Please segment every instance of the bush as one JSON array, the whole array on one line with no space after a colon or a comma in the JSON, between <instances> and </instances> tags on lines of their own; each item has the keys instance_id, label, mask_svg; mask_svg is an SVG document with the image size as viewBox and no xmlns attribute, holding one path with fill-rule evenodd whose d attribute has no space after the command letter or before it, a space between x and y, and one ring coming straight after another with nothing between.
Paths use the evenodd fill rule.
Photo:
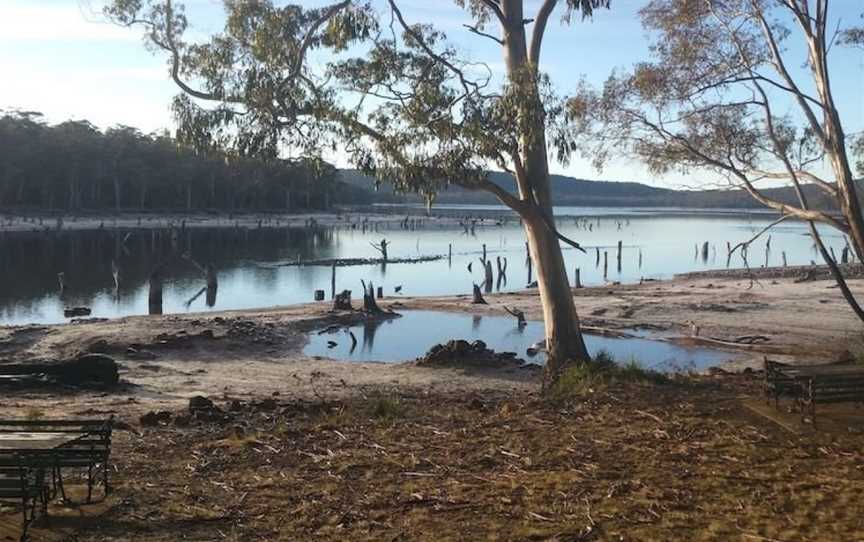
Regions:
<instances>
[{"instance_id":1,"label":"bush","mask_svg":"<svg viewBox=\"0 0 864 542\"><path fill-rule=\"evenodd\" d=\"M642 367L634 358L622 363L617 362L607 351L602 350L597 353L592 361L579 363L566 369L550 390L549 397L554 400L561 400L590 393L614 383L634 383L663 384L668 382L666 375L653 370Z\"/></svg>"}]
</instances>

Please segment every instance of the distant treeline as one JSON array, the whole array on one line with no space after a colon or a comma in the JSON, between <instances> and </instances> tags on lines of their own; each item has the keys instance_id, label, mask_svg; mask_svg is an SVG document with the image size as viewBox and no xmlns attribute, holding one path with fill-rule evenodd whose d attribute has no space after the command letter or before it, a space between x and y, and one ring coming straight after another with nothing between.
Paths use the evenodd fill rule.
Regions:
<instances>
[{"instance_id":1,"label":"distant treeline","mask_svg":"<svg viewBox=\"0 0 864 542\"><path fill-rule=\"evenodd\" d=\"M554 204L562 206L659 207L706 208L763 208L765 207L742 189L712 190L674 190L633 182L588 180L559 175L551 175L551 182ZM499 203L492 194L481 191L470 191L453 185L436 196L437 203L490 204ZM816 186L804 185L803 189L811 206L824 209L833 209L833 203ZM394 194L388 186L383 185L381 191L375 195L377 201L386 202L397 200L402 202L423 203L420 197L407 194ZM765 195L784 203L797 204L797 196L792 187L764 188ZM348 184L358 188L370 186L374 181L356 170L341 170L341 179ZM498 172L489 172L489 180L510 191L515 191L515 181L509 174Z\"/></svg>"},{"instance_id":2,"label":"distant treeline","mask_svg":"<svg viewBox=\"0 0 864 542\"><path fill-rule=\"evenodd\" d=\"M59 211L102 210L106 209L152 211L174 209L193 211L210 210L236 212L247 210L278 210L283 211L325 209L336 203L370 203L371 192L345 185L338 180L340 174L332 165L320 160L280 160L264 161L232 157L216 152L202 154L185 147L166 134L144 134L134 128L119 125L102 132L87 121L69 121L54 125L45 124L37 112L9 112L0 117L0 207L27 207Z\"/></svg>"}]
</instances>

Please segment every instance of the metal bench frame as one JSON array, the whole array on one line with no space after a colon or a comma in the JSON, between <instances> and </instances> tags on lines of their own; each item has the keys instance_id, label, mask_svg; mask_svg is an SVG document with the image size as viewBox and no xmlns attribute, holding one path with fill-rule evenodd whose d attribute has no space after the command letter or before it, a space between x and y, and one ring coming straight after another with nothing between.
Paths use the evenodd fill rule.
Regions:
<instances>
[{"instance_id":1,"label":"metal bench frame","mask_svg":"<svg viewBox=\"0 0 864 542\"><path fill-rule=\"evenodd\" d=\"M808 413L815 426L817 404L848 402L864 405L864 367L829 365L791 365L769 360L765 357L765 371L764 390L768 403L773 397L776 409L779 407L779 397L788 395L793 401L793 406L800 411L802 422Z\"/></svg>"},{"instance_id":2,"label":"metal bench frame","mask_svg":"<svg viewBox=\"0 0 864 542\"><path fill-rule=\"evenodd\" d=\"M0 432L43 432L81 434L80 438L45 453L49 454L53 461L52 476L52 486L54 493L59 492L64 501L68 502L63 481L62 469L76 468L87 469L87 504L93 503L93 488L97 481L97 468L101 469L101 481L104 489L102 499L107 498L111 491L109 475L110 467L109 463L114 419L113 415L107 419L92 420L21 420L0 420Z\"/></svg>"},{"instance_id":3,"label":"metal bench frame","mask_svg":"<svg viewBox=\"0 0 864 542\"><path fill-rule=\"evenodd\" d=\"M0 451L0 501L19 505L22 513L22 530L20 541L23 542L29 539L28 529L37 516L37 504L39 505L42 515L47 517L48 513L47 505L50 498L50 488L45 479L46 466L50 467L51 460L47 454L24 452Z\"/></svg>"}]
</instances>

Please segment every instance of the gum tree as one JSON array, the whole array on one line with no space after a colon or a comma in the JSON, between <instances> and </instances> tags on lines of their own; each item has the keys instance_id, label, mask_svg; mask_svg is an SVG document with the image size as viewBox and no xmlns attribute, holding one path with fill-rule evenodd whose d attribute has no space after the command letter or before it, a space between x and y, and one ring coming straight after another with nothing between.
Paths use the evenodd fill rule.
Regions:
<instances>
[{"instance_id":1,"label":"gum tree","mask_svg":"<svg viewBox=\"0 0 864 542\"><path fill-rule=\"evenodd\" d=\"M119 24L144 26L150 44L168 54L171 77L184 93L174 103L181 131L205 130L229 139L233 147L243 154L277 155L286 151L314 154L341 147L360 170L401 190L423 194L431 204L436 193L452 185L490 192L522 218L537 273L549 357L543 385L551 384L569 362L589 360L562 256L560 241L579 247L557 231L552 210L548 159L550 138L561 150L556 156L566 160L568 140L560 127L565 102L554 94L550 78L541 71L541 50L547 25L553 17L569 24L574 16L589 17L596 8L607 7L609 0L543 0L535 13L527 13L524 0L454 0L465 11L466 31L500 46L505 68L500 74L483 64L473 63L452 46L434 22L418 24L407 21L398 0L343 0L312 10L296 5L277 6L268 0L224 2L226 17L224 29L204 43L190 43L183 37L188 23L182 7L169 0L116 0L106 13ZM486 177L490 166L512 173L518 190L509 192Z\"/></svg>"},{"instance_id":2,"label":"gum tree","mask_svg":"<svg viewBox=\"0 0 864 542\"><path fill-rule=\"evenodd\" d=\"M833 45L862 45L862 28L850 28L841 32L829 12L829 0L652 0L640 12L644 26L654 37L651 60L636 65L629 73L611 75L601 92L587 90L569 101L571 121L593 137L592 151L601 163L610 154L636 155L656 173L697 170L714 172L781 215L777 223L790 218L805 221L816 244L853 310L864 321L864 313L844 281L841 270L825 247L815 225L824 224L843 232L859 260L864 259L864 223L859 186L854 179L850 157L855 146L845 132L832 87ZM790 204L773 199L764 189L765 183L784 183L793 188L798 203ZM825 193L835 209L814 208L807 194Z\"/></svg>"}]
</instances>

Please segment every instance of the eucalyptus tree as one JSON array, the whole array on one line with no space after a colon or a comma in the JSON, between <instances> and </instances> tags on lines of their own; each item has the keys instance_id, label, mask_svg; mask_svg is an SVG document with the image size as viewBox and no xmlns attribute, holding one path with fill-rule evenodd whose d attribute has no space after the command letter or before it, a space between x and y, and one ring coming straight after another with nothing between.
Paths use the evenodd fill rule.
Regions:
<instances>
[{"instance_id":1,"label":"eucalyptus tree","mask_svg":"<svg viewBox=\"0 0 864 542\"><path fill-rule=\"evenodd\" d=\"M840 269L824 246L815 224L825 224L845 234L859 259L864 261L864 222L860 190L853 176L850 156L853 149L835 100L836 70L855 70L858 59L844 65L831 44L862 45L862 28L850 28L838 33L838 23L829 11L830 0L653 0L640 10L643 26L654 38L651 60L637 64L630 72L611 75L600 93L589 89L569 101L572 124L592 136L594 145L585 146L600 163L613 154L637 155L655 172L703 170L718 174L732 186L742 188L763 205L780 213L777 223L790 218L806 221L812 236L851 307L863 321L864 313L846 285ZM796 194L797 205L777 201L764 190L765 182L789 184ZM817 208L808 201L807 193L815 190L825 194L833 204L831 209Z\"/></svg>"},{"instance_id":2,"label":"eucalyptus tree","mask_svg":"<svg viewBox=\"0 0 864 542\"><path fill-rule=\"evenodd\" d=\"M183 7L172 0L115 0L105 13L119 24L144 26L149 44L168 53L171 77L187 97L175 102L183 129L205 129L229 138L238 152L276 156L284 148L312 156L340 148L360 170L403 191L418 192L430 201L450 184L490 192L522 218L536 269L545 322L548 357L544 386L554 381L568 362L590 359L583 340L559 241L581 248L556 230L549 176L550 138L562 152L570 143L568 132L558 129L565 110L563 99L555 94L550 77L541 71L541 51L547 26L554 16L569 24L574 16L589 17L599 7L608 7L609 0L542 0L536 13L527 13L525 0L454 0L465 11L465 30L499 45L505 66L500 74L487 65L474 63L452 46L435 22L411 23L403 13L401 0L339 0L313 10L290 4L278 6L269 0L224 1L225 28L205 42L189 42L184 34L188 23ZM491 166L511 173L517 180L515 194L490 181L486 173Z\"/></svg>"}]
</instances>

